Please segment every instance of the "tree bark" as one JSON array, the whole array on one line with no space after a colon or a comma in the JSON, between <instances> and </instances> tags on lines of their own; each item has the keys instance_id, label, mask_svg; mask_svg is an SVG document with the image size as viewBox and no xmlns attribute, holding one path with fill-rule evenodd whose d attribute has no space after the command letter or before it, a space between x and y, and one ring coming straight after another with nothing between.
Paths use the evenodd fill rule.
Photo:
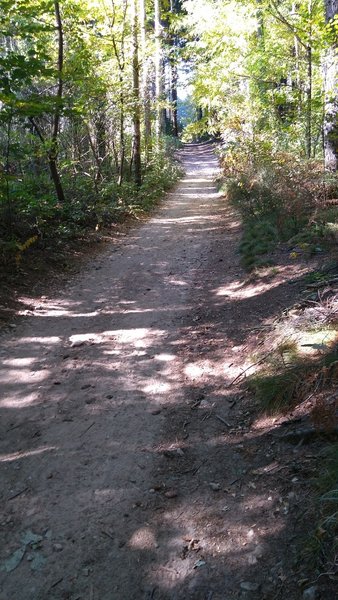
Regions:
<instances>
[{"instance_id":1,"label":"tree bark","mask_svg":"<svg viewBox=\"0 0 338 600\"><path fill-rule=\"evenodd\" d=\"M104 165L107 155L107 142L106 121L106 117L104 109L104 102L102 102L102 106L99 106L97 114L95 118L95 129L96 135L97 153L102 166ZM99 178L102 174L102 168L100 168L100 173Z\"/></svg>"},{"instance_id":2,"label":"tree bark","mask_svg":"<svg viewBox=\"0 0 338 600\"><path fill-rule=\"evenodd\" d=\"M307 79L308 77L306 92L306 148L306 152L307 158L311 158L312 150L312 47L309 43L306 50L307 66Z\"/></svg>"},{"instance_id":3,"label":"tree bark","mask_svg":"<svg viewBox=\"0 0 338 600\"><path fill-rule=\"evenodd\" d=\"M131 18L132 40L132 59L133 81L133 153L133 158L134 180L136 185L140 186L142 182L141 147L141 130L140 107L140 79L139 56L139 41L138 37L139 23L136 0L131 0Z\"/></svg>"},{"instance_id":4,"label":"tree bark","mask_svg":"<svg viewBox=\"0 0 338 600\"><path fill-rule=\"evenodd\" d=\"M164 77L163 70L163 60L162 43L163 31L161 21L161 0L154 0L155 18L155 90L157 106L156 115L156 134L157 142L159 142L161 136L165 131L165 110L162 105L164 97L164 88L163 81Z\"/></svg>"},{"instance_id":5,"label":"tree bark","mask_svg":"<svg viewBox=\"0 0 338 600\"><path fill-rule=\"evenodd\" d=\"M113 16L110 25L112 36L112 42L114 53L118 66L120 90L119 95L120 105L119 110L120 114L119 123L119 154L118 177L118 185L120 186L123 182L125 158L125 136L124 132L125 124L125 113L124 82L125 56L125 45L126 19L128 3L128 0L123 0L123 25L121 37L119 45L121 50L119 51L114 33L115 17L115 7L114 0L112 0Z\"/></svg>"},{"instance_id":6,"label":"tree bark","mask_svg":"<svg viewBox=\"0 0 338 600\"><path fill-rule=\"evenodd\" d=\"M338 171L338 43L334 41L326 54L324 69L325 105L325 110L323 132L324 144L325 168L330 171ZM334 18L338 13L338 0L325 0L325 8L326 24L332 23Z\"/></svg>"},{"instance_id":7,"label":"tree bark","mask_svg":"<svg viewBox=\"0 0 338 600\"><path fill-rule=\"evenodd\" d=\"M148 161L152 148L152 137L151 114L151 106L149 88L149 62L147 54L147 45L146 22L146 15L145 0L139 0L140 33L141 37L142 65L142 94L144 110L144 137L146 161Z\"/></svg>"},{"instance_id":8,"label":"tree bark","mask_svg":"<svg viewBox=\"0 0 338 600\"><path fill-rule=\"evenodd\" d=\"M178 77L176 64L171 63L171 96L172 110L171 108L172 113L171 117L172 125L172 132L175 137L178 137L179 133L178 126L178 107L177 100L178 102L177 85Z\"/></svg>"},{"instance_id":9,"label":"tree bark","mask_svg":"<svg viewBox=\"0 0 338 600\"><path fill-rule=\"evenodd\" d=\"M176 137L178 137L178 104L177 106L178 96L177 90L178 82L177 55L178 40L175 32L170 32L170 50L171 48L170 57L170 92L171 108L170 112L171 122L171 126L172 134ZM176 0L170 0L170 10L172 14L177 14L179 9Z\"/></svg>"},{"instance_id":10,"label":"tree bark","mask_svg":"<svg viewBox=\"0 0 338 600\"><path fill-rule=\"evenodd\" d=\"M55 1L54 5L58 43L58 60L57 64L58 80L56 98L56 103L53 120L52 129L52 134L50 144L50 149L48 153L48 161L51 175L54 185L58 200L61 204L65 202L65 198L60 176L57 162L58 154L58 138L60 125L61 111L61 107L63 96L63 72L64 50L64 42L63 29L59 2Z\"/></svg>"}]
</instances>

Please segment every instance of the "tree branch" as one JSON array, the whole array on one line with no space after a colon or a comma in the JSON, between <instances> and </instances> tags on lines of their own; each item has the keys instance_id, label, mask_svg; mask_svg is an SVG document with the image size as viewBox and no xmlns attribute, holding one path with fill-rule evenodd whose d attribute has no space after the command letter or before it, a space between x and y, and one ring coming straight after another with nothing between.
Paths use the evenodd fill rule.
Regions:
<instances>
[{"instance_id":1,"label":"tree branch","mask_svg":"<svg viewBox=\"0 0 338 600\"><path fill-rule=\"evenodd\" d=\"M297 32L297 28L286 19L283 14L282 14L273 0L270 0L271 5L276 13L275 15L271 9L270 8L270 13L271 13L273 17L286 26L293 34L298 41L303 47L305 49L307 49L307 44L302 39Z\"/></svg>"}]
</instances>

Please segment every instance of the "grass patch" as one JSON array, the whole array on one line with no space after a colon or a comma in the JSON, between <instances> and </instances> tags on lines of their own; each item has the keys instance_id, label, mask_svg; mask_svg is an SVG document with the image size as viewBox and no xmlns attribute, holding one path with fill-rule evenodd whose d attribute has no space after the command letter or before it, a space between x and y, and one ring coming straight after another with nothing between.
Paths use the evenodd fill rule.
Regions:
<instances>
[{"instance_id":1,"label":"grass patch","mask_svg":"<svg viewBox=\"0 0 338 600\"><path fill-rule=\"evenodd\" d=\"M313 393L336 385L338 381L338 346L319 358L310 360L299 356L295 346L283 347L278 353L278 359L270 365L271 372L262 372L250 378L249 387L255 394L264 412L271 414L286 412L302 402ZM320 425L329 429L334 423L331 418L331 407L327 416L325 406L319 406L315 417ZM282 365L277 372L273 372L273 368L279 367L276 363L281 363L280 356L282 357ZM289 363L286 359L286 353Z\"/></svg>"}]
</instances>

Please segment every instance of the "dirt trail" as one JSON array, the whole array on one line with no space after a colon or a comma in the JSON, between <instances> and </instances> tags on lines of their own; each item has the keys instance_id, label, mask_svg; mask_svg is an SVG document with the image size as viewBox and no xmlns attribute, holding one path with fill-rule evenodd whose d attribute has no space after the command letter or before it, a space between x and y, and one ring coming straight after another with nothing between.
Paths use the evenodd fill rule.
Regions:
<instances>
[{"instance_id":1,"label":"dirt trail","mask_svg":"<svg viewBox=\"0 0 338 600\"><path fill-rule=\"evenodd\" d=\"M282 587L290 600L298 595L285 579L283 562L293 550L282 541L289 538L286 507L291 488L254 476L252 471L274 463L273 443L253 421L244 396L228 385L253 361L250 352L257 340L256 326L273 317L288 300L292 270L276 279L247 284L236 253L240 226L213 183L218 164L209 146L196 146L182 151L186 174L151 220L132 230L118 248L97 258L77 279L53 297L43 297L30 316L23 318L1 339L1 510L0 600L102 600L187 599L276 598Z\"/></svg>"}]
</instances>

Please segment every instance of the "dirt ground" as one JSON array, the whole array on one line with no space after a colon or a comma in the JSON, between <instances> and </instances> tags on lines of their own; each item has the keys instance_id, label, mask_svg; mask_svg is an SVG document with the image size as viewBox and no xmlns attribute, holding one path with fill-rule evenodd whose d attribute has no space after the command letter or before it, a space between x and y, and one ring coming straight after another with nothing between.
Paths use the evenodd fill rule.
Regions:
<instances>
[{"instance_id":1,"label":"dirt ground","mask_svg":"<svg viewBox=\"0 0 338 600\"><path fill-rule=\"evenodd\" d=\"M304 514L310 530L313 517L308 496L317 462L318 446L292 445L285 433L292 417L262 418L243 384L243 371L255 362L255 353L273 320L296 299L299 289L298 278L308 267L283 260L276 272L251 281L241 269L237 252L241 225L214 184L218 164L210 146L187 146L181 153L186 175L147 222L132 228L120 243L107 247L64 287L46 296L24 298L26 309L10 323L0 340L1 371L0 600L263 600L334 599L320 581L313 580L298 546L304 531Z\"/></svg>"}]
</instances>

